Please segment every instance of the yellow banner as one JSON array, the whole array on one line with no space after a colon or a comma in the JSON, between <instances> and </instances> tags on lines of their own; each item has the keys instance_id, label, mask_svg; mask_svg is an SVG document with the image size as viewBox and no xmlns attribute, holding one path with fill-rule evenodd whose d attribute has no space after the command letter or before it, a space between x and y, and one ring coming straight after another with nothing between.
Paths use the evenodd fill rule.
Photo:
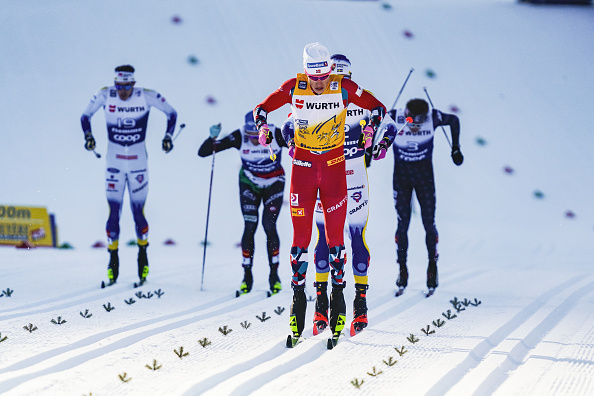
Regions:
<instances>
[{"instance_id":1,"label":"yellow banner","mask_svg":"<svg viewBox=\"0 0 594 396\"><path fill-rule=\"evenodd\" d=\"M0 244L9 245L19 245L27 241L35 246L55 247L57 238L54 238L55 229L46 208L42 207L28 207L20 206L0 205Z\"/></svg>"}]
</instances>

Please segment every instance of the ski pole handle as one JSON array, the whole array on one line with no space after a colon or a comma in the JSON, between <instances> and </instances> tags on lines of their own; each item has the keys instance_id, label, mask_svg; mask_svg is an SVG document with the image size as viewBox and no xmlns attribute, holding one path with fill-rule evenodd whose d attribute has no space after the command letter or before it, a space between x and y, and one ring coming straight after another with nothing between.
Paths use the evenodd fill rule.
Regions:
<instances>
[{"instance_id":1,"label":"ski pole handle","mask_svg":"<svg viewBox=\"0 0 594 396\"><path fill-rule=\"evenodd\" d=\"M186 126L185 123L181 123L183 124L180 124L178 133L177 134L173 139L172 142L174 142L181 133L183 129Z\"/></svg>"},{"instance_id":2,"label":"ski pole handle","mask_svg":"<svg viewBox=\"0 0 594 396\"><path fill-rule=\"evenodd\" d=\"M272 149L271 145L268 145L268 147L270 154L270 158L273 162L274 161L276 160L276 156Z\"/></svg>"},{"instance_id":3,"label":"ski pole handle","mask_svg":"<svg viewBox=\"0 0 594 396\"><path fill-rule=\"evenodd\" d=\"M401 135L403 133L403 129L410 123L412 123L413 119L411 117L407 117L405 120L405 124L397 131L396 135Z\"/></svg>"}]
</instances>

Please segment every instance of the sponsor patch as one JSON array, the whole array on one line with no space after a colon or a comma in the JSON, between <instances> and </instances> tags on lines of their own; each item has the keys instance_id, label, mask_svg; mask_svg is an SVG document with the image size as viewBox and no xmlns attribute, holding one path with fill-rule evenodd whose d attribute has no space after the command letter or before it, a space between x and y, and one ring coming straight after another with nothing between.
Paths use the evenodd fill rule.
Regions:
<instances>
[{"instance_id":1,"label":"sponsor patch","mask_svg":"<svg viewBox=\"0 0 594 396\"><path fill-rule=\"evenodd\" d=\"M299 205L299 201L298 194L292 193L291 192L290 201L290 205L293 206L297 206Z\"/></svg>"},{"instance_id":2,"label":"sponsor patch","mask_svg":"<svg viewBox=\"0 0 594 396\"><path fill-rule=\"evenodd\" d=\"M356 93L356 95L360 97L362 94L363 90L362 88L358 86L358 87L355 93Z\"/></svg>"},{"instance_id":3,"label":"sponsor patch","mask_svg":"<svg viewBox=\"0 0 594 396\"><path fill-rule=\"evenodd\" d=\"M347 170L346 173L346 175L354 175L354 170Z\"/></svg>"},{"instance_id":4,"label":"sponsor patch","mask_svg":"<svg viewBox=\"0 0 594 396\"><path fill-rule=\"evenodd\" d=\"M302 109L304 106L304 100L302 99L295 99L295 107L299 109Z\"/></svg>"},{"instance_id":5,"label":"sponsor patch","mask_svg":"<svg viewBox=\"0 0 594 396\"><path fill-rule=\"evenodd\" d=\"M339 82L337 81L332 81L330 84L330 90L334 90L334 91L339 89Z\"/></svg>"},{"instance_id":6,"label":"sponsor patch","mask_svg":"<svg viewBox=\"0 0 594 396\"><path fill-rule=\"evenodd\" d=\"M291 214L292 216L301 217L305 216L304 209L305 208L291 208Z\"/></svg>"},{"instance_id":7,"label":"sponsor patch","mask_svg":"<svg viewBox=\"0 0 594 396\"><path fill-rule=\"evenodd\" d=\"M298 84L298 89L302 90L306 90L307 88L307 81L299 81Z\"/></svg>"},{"instance_id":8,"label":"sponsor patch","mask_svg":"<svg viewBox=\"0 0 594 396\"><path fill-rule=\"evenodd\" d=\"M298 159L294 159L292 163L297 166L306 167L311 168L312 167L312 163L307 161L303 161Z\"/></svg>"},{"instance_id":9,"label":"sponsor patch","mask_svg":"<svg viewBox=\"0 0 594 396\"><path fill-rule=\"evenodd\" d=\"M327 160L327 164L328 166L332 166L334 165L345 161L345 159L344 155L341 155L341 156L328 161Z\"/></svg>"},{"instance_id":10,"label":"sponsor patch","mask_svg":"<svg viewBox=\"0 0 594 396\"><path fill-rule=\"evenodd\" d=\"M362 196L362 195L361 191L357 191L351 195L351 198L357 203L361 200Z\"/></svg>"},{"instance_id":11,"label":"sponsor patch","mask_svg":"<svg viewBox=\"0 0 594 396\"><path fill-rule=\"evenodd\" d=\"M137 175L135 179L136 179L138 183L142 183L144 180L144 175L142 174L138 174L140 175Z\"/></svg>"},{"instance_id":12,"label":"sponsor patch","mask_svg":"<svg viewBox=\"0 0 594 396\"><path fill-rule=\"evenodd\" d=\"M108 172L117 174L118 172L119 174L120 170L116 168L111 168L111 167L107 169Z\"/></svg>"},{"instance_id":13,"label":"sponsor patch","mask_svg":"<svg viewBox=\"0 0 594 396\"><path fill-rule=\"evenodd\" d=\"M321 61L323 62L319 62L307 63L306 66L308 69L313 68L320 68L329 66L327 61Z\"/></svg>"},{"instance_id":14,"label":"sponsor patch","mask_svg":"<svg viewBox=\"0 0 594 396\"><path fill-rule=\"evenodd\" d=\"M257 223L258 221L258 217L253 215L244 215L244 220L247 222Z\"/></svg>"}]
</instances>

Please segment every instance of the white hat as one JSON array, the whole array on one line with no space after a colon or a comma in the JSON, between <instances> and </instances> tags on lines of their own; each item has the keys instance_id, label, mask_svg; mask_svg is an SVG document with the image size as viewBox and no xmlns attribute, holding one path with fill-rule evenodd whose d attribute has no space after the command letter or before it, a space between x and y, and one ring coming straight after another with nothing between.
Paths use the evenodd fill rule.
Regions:
<instances>
[{"instance_id":1,"label":"white hat","mask_svg":"<svg viewBox=\"0 0 594 396\"><path fill-rule=\"evenodd\" d=\"M348 58L341 54L335 54L331 56L332 66L332 73L340 75L350 76L351 74L350 67L351 69L351 64Z\"/></svg>"},{"instance_id":2,"label":"white hat","mask_svg":"<svg viewBox=\"0 0 594 396\"><path fill-rule=\"evenodd\" d=\"M326 47L319 43L315 42L306 45L303 52L303 64L306 75L322 75L330 73L331 69L331 62L330 55Z\"/></svg>"}]
</instances>

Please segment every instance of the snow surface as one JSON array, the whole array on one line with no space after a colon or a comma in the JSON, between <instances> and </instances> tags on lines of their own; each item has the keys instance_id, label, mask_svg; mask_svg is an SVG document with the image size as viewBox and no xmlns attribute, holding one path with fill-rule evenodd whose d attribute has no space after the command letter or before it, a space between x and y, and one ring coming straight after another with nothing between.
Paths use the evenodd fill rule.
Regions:
<instances>
[{"instance_id":1,"label":"snow surface","mask_svg":"<svg viewBox=\"0 0 594 396\"><path fill-rule=\"evenodd\" d=\"M200 1L0 1L0 131L0 204L46 206L58 219L60 243L69 242L75 250L0 248L0 391L4 395L242 395L246 394L371 395L594 395L593 156L594 145L586 119L593 109L594 15L593 7L535 6L507 0L422 0L395 2L240 0ZM224 135L241 125L245 113L301 68L303 45L316 40L352 59L354 79L390 107L411 67L415 69L397 105L423 95L425 86L438 109L460 108L463 166L452 164L447 141L438 129L434 157L437 191L437 226L440 233L440 286L430 299L423 298L427 254L417 205L409 233L410 284L404 295L395 299L395 215L391 193L392 155L369 168L370 210L367 239L372 256L368 297L370 326L352 339L348 334L334 350L326 351L326 334L311 337L312 303L308 304L306 341L294 349L285 349L291 298L289 255L292 231L288 207L283 208L278 224L281 239L283 292L266 299L268 270L262 229L257 234L254 292L236 300L233 295L242 278L239 243L243 226L238 199L239 156L231 150L217 155L203 290L200 290L208 188L212 159L195 156L212 123L222 122ZM79 118L92 94L111 81L116 64L134 64L138 84L164 93L187 126L169 155L160 150L166 118L154 109L149 122L148 144L151 187L145 211L150 224L150 282L139 290L131 287L136 278L136 247L120 248L121 274L117 286L101 291L108 257L104 249L91 249L92 243L103 240L107 211L103 182L104 162L83 149ZM99 153L106 148L105 120L100 112L91 120ZM122 218L122 245L134 238L132 219L127 205ZM271 114L271 120L279 125L290 110L286 107ZM457 313L451 299L476 303ZM351 307L354 291L348 270L347 307ZM162 245L170 237L177 246ZM446 319L448 309L456 318Z\"/></svg>"}]
</instances>

